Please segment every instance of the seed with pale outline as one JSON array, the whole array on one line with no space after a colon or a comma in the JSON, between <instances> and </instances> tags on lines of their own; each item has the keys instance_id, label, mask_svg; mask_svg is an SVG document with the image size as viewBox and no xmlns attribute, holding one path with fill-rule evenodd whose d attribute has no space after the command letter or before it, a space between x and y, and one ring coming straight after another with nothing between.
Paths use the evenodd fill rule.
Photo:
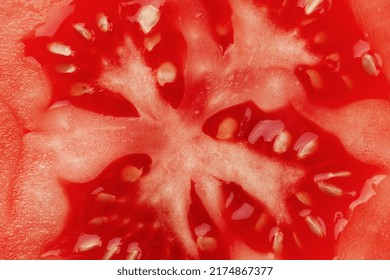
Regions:
<instances>
[{"instance_id":1,"label":"seed with pale outline","mask_svg":"<svg viewBox=\"0 0 390 280\"><path fill-rule=\"evenodd\" d=\"M227 140L232 139L234 138L237 131L239 125L237 120L235 118L229 117L227 118L225 118L220 124L218 128L218 132L217 133L216 138L222 140Z\"/></svg>"},{"instance_id":2,"label":"seed with pale outline","mask_svg":"<svg viewBox=\"0 0 390 280\"><path fill-rule=\"evenodd\" d=\"M89 251L97 247L101 247L102 245L102 241L100 237L98 235L94 234L89 234L81 233L79 237L73 250L75 252L84 252Z\"/></svg>"},{"instance_id":3,"label":"seed with pale outline","mask_svg":"<svg viewBox=\"0 0 390 280\"><path fill-rule=\"evenodd\" d=\"M139 260L141 258L142 254L141 248L140 248L138 243L137 242L133 242L128 245L126 260Z\"/></svg>"},{"instance_id":4,"label":"seed with pale outline","mask_svg":"<svg viewBox=\"0 0 390 280\"><path fill-rule=\"evenodd\" d=\"M99 226L107 223L109 219L107 217L103 216L99 217L96 217L90 220L89 223L91 225Z\"/></svg>"},{"instance_id":5,"label":"seed with pale outline","mask_svg":"<svg viewBox=\"0 0 390 280\"><path fill-rule=\"evenodd\" d=\"M295 195L298 200L299 201L304 205L308 206L312 205L312 201L308 193L303 191L299 191L301 192L297 192Z\"/></svg>"},{"instance_id":6,"label":"seed with pale outline","mask_svg":"<svg viewBox=\"0 0 390 280\"><path fill-rule=\"evenodd\" d=\"M104 192L100 193L96 196L96 201L102 203L107 203L114 202L116 200L116 196L106 193L102 193Z\"/></svg>"},{"instance_id":7,"label":"seed with pale outline","mask_svg":"<svg viewBox=\"0 0 390 280\"><path fill-rule=\"evenodd\" d=\"M177 71L176 67L173 63L169 62L165 62L161 64L157 70L157 79L160 86L164 86L167 83L173 83L175 80L177 76Z\"/></svg>"},{"instance_id":8,"label":"seed with pale outline","mask_svg":"<svg viewBox=\"0 0 390 280\"><path fill-rule=\"evenodd\" d=\"M263 230L267 225L269 221L269 218L267 214L263 213L262 213L259 218L255 225L255 230L259 232Z\"/></svg>"},{"instance_id":9,"label":"seed with pale outline","mask_svg":"<svg viewBox=\"0 0 390 280\"><path fill-rule=\"evenodd\" d=\"M55 70L60 73L66 74L70 74L76 72L77 68L74 64L66 63L62 64L59 64L55 66Z\"/></svg>"},{"instance_id":10,"label":"seed with pale outline","mask_svg":"<svg viewBox=\"0 0 390 280\"><path fill-rule=\"evenodd\" d=\"M71 48L71 47L60 42L53 42L49 44L48 44L47 48L51 53L56 54L63 56L69 57L74 55L74 53Z\"/></svg>"},{"instance_id":11,"label":"seed with pale outline","mask_svg":"<svg viewBox=\"0 0 390 280\"><path fill-rule=\"evenodd\" d=\"M199 248L202 252L209 252L207 253L214 252L217 248L217 241L215 238L211 237L209 237L199 236L197 239L197 244Z\"/></svg>"},{"instance_id":12,"label":"seed with pale outline","mask_svg":"<svg viewBox=\"0 0 390 280\"><path fill-rule=\"evenodd\" d=\"M94 35L91 31L86 28L84 23L77 23L73 25L74 29L85 39L91 41L93 39Z\"/></svg>"},{"instance_id":13,"label":"seed with pale outline","mask_svg":"<svg viewBox=\"0 0 390 280\"><path fill-rule=\"evenodd\" d=\"M103 32L107 32L111 31L112 26L111 25L108 20L108 17L103 13L99 13L96 17L96 22L99 29Z\"/></svg>"},{"instance_id":14,"label":"seed with pale outline","mask_svg":"<svg viewBox=\"0 0 390 280\"><path fill-rule=\"evenodd\" d=\"M323 88L323 82L322 78L320 74L317 70L312 69L308 69L307 71L306 69L306 73L310 81L313 88L317 90L319 90Z\"/></svg>"},{"instance_id":15,"label":"seed with pale outline","mask_svg":"<svg viewBox=\"0 0 390 280\"><path fill-rule=\"evenodd\" d=\"M85 94L91 94L95 91L93 87L86 83L77 82L77 83L72 84L72 85L70 89L70 95L75 96L81 96Z\"/></svg>"},{"instance_id":16,"label":"seed with pale outline","mask_svg":"<svg viewBox=\"0 0 390 280\"><path fill-rule=\"evenodd\" d=\"M335 197L341 197L343 194L344 193L342 189L332 184L324 182L325 181L318 181L317 184L320 190L324 193L330 196Z\"/></svg>"},{"instance_id":17,"label":"seed with pale outline","mask_svg":"<svg viewBox=\"0 0 390 280\"><path fill-rule=\"evenodd\" d=\"M324 0L307 0L304 7L305 13L306 15L310 15L312 14L319 9L320 9L321 5L323 4Z\"/></svg>"},{"instance_id":18,"label":"seed with pale outline","mask_svg":"<svg viewBox=\"0 0 390 280\"><path fill-rule=\"evenodd\" d=\"M129 165L122 169L121 176L122 180L129 183L133 183L137 181L141 176L143 171L135 166Z\"/></svg>"},{"instance_id":19,"label":"seed with pale outline","mask_svg":"<svg viewBox=\"0 0 390 280\"><path fill-rule=\"evenodd\" d=\"M311 155L317 150L318 146L318 135L315 134L310 132L305 132L307 133L302 134L297 140L294 146L294 150L296 150L298 159L303 159Z\"/></svg>"},{"instance_id":20,"label":"seed with pale outline","mask_svg":"<svg viewBox=\"0 0 390 280\"><path fill-rule=\"evenodd\" d=\"M114 255L120 252L120 248L122 244L121 239L122 238L112 238L108 243L106 251L103 256L102 259L104 260L108 260L112 258L113 256Z\"/></svg>"},{"instance_id":21,"label":"seed with pale outline","mask_svg":"<svg viewBox=\"0 0 390 280\"><path fill-rule=\"evenodd\" d=\"M152 51L157 44L161 41L161 34L159 33L156 34L152 36L148 37L147 36L144 40L144 46L148 51Z\"/></svg>"},{"instance_id":22,"label":"seed with pale outline","mask_svg":"<svg viewBox=\"0 0 390 280\"><path fill-rule=\"evenodd\" d=\"M141 7L138 13L138 18L137 20L144 34L148 34L158 22L160 18L160 11L155 6L151 5L146 5L142 7Z\"/></svg>"},{"instance_id":23,"label":"seed with pale outline","mask_svg":"<svg viewBox=\"0 0 390 280\"><path fill-rule=\"evenodd\" d=\"M376 58L372 55L368 53L366 53L362 56L361 60L361 64L364 71L364 72L370 76L377 76L381 73L380 72Z\"/></svg>"},{"instance_id":24,"label":"seed with pale outline","mask_svg":"<svg viewBox=\"0 0 390 280\"><path fill-rule=\"evenodd\" d=\"M316 236L321 238L326 236L326 232L325 225L322 220L318 217L315 217L311 215L307 215L309 216L304 217L310 231Z\"/></svg>"},{"instance_id":25,"label":"seed with pale outline","mask_svg":"<svg viewBox=\"0 0 390 280\"><path fill-rule=\"evenodd\" d=\"M283 249L283 244L284 234L279 230L278 229L275 233L272 246L273 250L275 254L280 255L282 253Z\"/></svg>"},{"instance_id":26,"label":"seed with pale outline","mask_svg":"<svg viewBox=\"0 0 390 280\"><path fill-rule=\"evenodd\" d=\"M288 148L290 147L292 138L290 133L287 131L281 131L283 132L279 133L275 139L273 146L273 151L278 154L281 154L287 152Z\"/></svg>"}]
</instances>

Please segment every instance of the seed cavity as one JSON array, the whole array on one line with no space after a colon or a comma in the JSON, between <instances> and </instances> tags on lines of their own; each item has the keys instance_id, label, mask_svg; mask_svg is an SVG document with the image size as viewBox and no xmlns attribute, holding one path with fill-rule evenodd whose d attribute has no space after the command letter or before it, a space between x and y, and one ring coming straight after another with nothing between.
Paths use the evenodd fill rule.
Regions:
<instances>
[{"instance_id":1,"label":"seed cavity","mask_svg":"<svg viewBox=\"0 0 390 280\"><path fill-rule=\"evenodd\" d=\"M122 180L125 182L129 183L133 183L137 181L141 176L143 172L142 169L140 169L132 165L128 165L122 169L121 176Z\"/></svg>"},{"instance_id":2,"label":"seed cavity","mask_svg":"<svg viewBox=\"0 0 390 280\"><path fill-rule=\"evenodd\" d=\"M312 216L313 215L308 215L305 217L304 218L309 229L313 234L320 238L322 238L326 236L326 229L325 224L321 218Z\"/></svg>"},{"instance_id":3,"label":"seed cavity","mask_svg":"<svg viewBox=\"0 0 390 280\"><path fill-rule=\"evenodd\" d=\"M159 33L156 34L152 36L148 37L147 36L144 40L144 46L149 52L153 50L156 45L161 41L161 34Z\"/></svg>"},{"instance_id":4,"label":"seed cavity","mask_svg":"<svg viewBox=\"0 0 390 280\"><path fill-rule=\"evenodd\" d=\"M99 29L101 31L105 33L111 31L112 29L112 25L109 23L108 18L104 13L99 13L96 17L96 22Z\"/></svg>"},{"instance_id":5,"label":"seed cavity","mask_svg":"<svg viewBox=\"0 0 390 280\"><path fill-rule=\"evenodd\" d=\"M291 134L287 131L281 131L283 132L279 133L275 139L273 146L273 151L278 154L286 153L291 144L292 138Z\"/></svg>"},{"instance_id":6,"label":"seed cavity","mask_svg":"<svg viewBox=\"0 0 390 280\"><path fill-rule=\"evenodd\" d=\"M367 75L374 77L378 76L380 74L379 63L378 59L374 56L368 53L366 53L362 56L361 60L361 64L364 71Z\"/></svg>"},{"instance_id":7,"label":"seed cavity","mask_svg":"<svg viewBox=\"0 0 390 280\"><path fill-rule=\"evenodd\" d=\"M304 205L306 206L310 206L312 205L312 201L309 194L307 192L301 191L299 193L298 191L295 195L299 202L300 202Z\"/></svg>"},{"instance_id":8,"label":"seed cavity","mask_svg":"<svg viewBox=\"0 0 390 280\"><path fill-rule=\"evenodd\" d=\"M318 146L318 135L315 134L310 132L306 132L299 137L295 143L294 148L295 151L297 151L297 155L298 159L302 159L306 158L311 155L317 150Z\"/></svg>"},{"instance_id":9,"label":"seed cavity","mask_svg":"<svg viewBox=\"0 0 390 280\"><path fill-rule=\"evenodd\" d=\"M84 252L89 251L95 248L103 246L102 245L102 241L100 237L96 234L91 234L81 233L74 247L73 251L76 253Z\"/></svg>"},{"instance_id":10,"label":"seed cavity","mask_svg":"<svg viewBox=\"0 0 390 280\"><path fill-rule=\"evenodd\" d=\"M329 196L336 197L341 197L343 194L344 193L342 189L332 184L324 182L325 181L318 181L317 184L320 190L324 193Z\"/></svg>"},{"instance_id":11,"label":"seed cavity","mask_svg":"<svg viewBox=\"0 0 390 280\"><path fill-rule=\"evenodd\" d=\"M141 248L139 246L138 242L133 242L128 245L127 252L126 260L138 260L141 258L142 254Z\"/></svg>"},{"instance_id":12,"label":"seed cavity","mask_svg":"<svg viewBox=\"0 0 390 280\"><path fill-rule=\"evenodd\" d=\"M77 68L74 64L66 63L62 64L59 64L55 66L55 69L58 73L69 74L76 72Z\"/></svg>"},{"instance_id":13,"label":"seed cavity","mask_svg":"<svg viewBox=\"0 0 390 280\"><path fill-rule=\"evenodd\" d=\"M72 51L71 47L60 42L54 42L47 45L48 50L52 53L55 54L67 57L72 56L74 55L74 51Z\"/></svg>"},{"instance_id":14,"label":"seed cavity","mask_svg":"<svg viewBox=\"0 0 390 280\"><path fill-rule=\"evenodd\" d=\"M176 67L173 63L169 62L165 62L160 65L157 71L157 79L160 86L164 86L167 83L173 83L175 80L177 76L177 71Z\"/></svg>"},{"instance_id":15,"label":"seed cavity","mask_svg":"<svg viewBox=\"0 0 390 280\"><path fill-rule=\"evenodd\" d=\"M323 88L324 87L323 80L320 74L317 70L312 69L308 69L307 71L306 69L306 74L308 77L312 86L315 90L319 90Z\"/></svg>"},{"instance_id":16,"label":"seed cavity","mask_svg":"<svg viewBox=\"0 0 390 280\"><path fill-rule=\"evenodd\" d=\"M92 41L94 39L94 35L92 31L91 31L86 28L84 23L77 23L73 25L73 27L78 33L79 34L85 39L89 41Z\"/></svg>"},{"instance_id":17,"label":"seed cavity","mask_svg":"<svg viewBox=\"0 0 390 280\"><path fill-rule=\"evenodd\" d=\"M142 7L141 7L138 13L138 17L137 20L140 25L141 29L142 30L144 34L148 34L159 21L160 17L160 11L155 6L151 5L146 5Z\"/></svg>"},{"instance_id":18,"label":"seed cavity","mask_svg":"<svg viewBox=\"0 0 390 280\"><path fill-rule=\"evenodd\" d=\"M250 218L254 212L254 207L251 205L247 203L245 203L232 213L232 215L231 219L236 221L238 220L242 220Z\"/></svg>"},{"instance_id":19,"label":"seed cavity","mask_svg":"<svg viewBox=\"0 0 390 280\"><path fill-rule=\"evenodd\" d=\"M216 239L212 237L200 236L197 239L197 243L199 250L203 252L210 253L214 252L217 248L218 244Z\"/></svg>"},{"instance_id":20,"label":"seed cavity","mask_svg":"<svg viewBox=\"0 0 390 280\"><path fill-rule=\"evenodd\" d=\"M236 134L237 130L239 126L238 122L235 118L229 117L227 118L225 118L220 124L218 128L218 132L217 133L216 138L220 140L229 140L234 138Z\"/></svg>"},{"instance_id":21,"label":"seed cavity","mask_svg":"<svg viewBox=\"0 0 390 280\"><path fill-rule=\"evenodd\" d=\"M108 243L106 251L103 256L102 258L103 260L107 260L111 259L114 255L119 253L122 245L121 238L112 238Z\"/></svg>"},{"instance_id":22,"label":"seed cavity","mask_svg":"<svg viewBox=\"0 0 390 280\"><path fill-rule=\"evenodd\" d=\"M81 96L85 94L91 94L95 92L95 88L86 83L77 82L77 83L72 84L70 90L70 95L73 96Z\"/></svg>"}]
</instances>

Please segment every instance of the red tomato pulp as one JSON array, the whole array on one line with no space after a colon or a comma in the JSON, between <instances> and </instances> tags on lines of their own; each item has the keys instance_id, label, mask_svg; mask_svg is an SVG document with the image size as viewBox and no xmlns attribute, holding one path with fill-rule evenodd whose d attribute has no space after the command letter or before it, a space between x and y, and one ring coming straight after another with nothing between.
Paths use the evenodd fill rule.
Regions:
<instances>
[{"instance_id":1,"label":"red tomato pulp","mask_svg":"<svg viewBox=\"0 0 390 280\"><path fill-rule=\"evenodd\" d=\"M302 1L157 1L38 1L15 4L9 1L2 2L1 21L5 27L2 38L0 114L3 120L0 132L2 195L1 241L4 246L0 251L2 258L142 259L245 258L328 259L337 258L389 258L388 199L387 185L389 132L388 37L386 11L390 10L381 0L371 4L314 0Z\"/></svg>"}]
</instances>

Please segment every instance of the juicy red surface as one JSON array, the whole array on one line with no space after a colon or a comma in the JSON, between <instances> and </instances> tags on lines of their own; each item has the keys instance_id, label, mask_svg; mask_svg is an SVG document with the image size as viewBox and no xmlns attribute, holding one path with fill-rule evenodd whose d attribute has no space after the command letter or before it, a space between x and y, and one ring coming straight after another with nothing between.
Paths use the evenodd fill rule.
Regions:
<instances>
[{"instance_id":1,"label":"juicy red surface","mask_svg":"<svg viewBox=\"0 0 390 280\"><path fill-rule=\"evenodd\" d=\"M353 174L346 178L333 178L328 181L340 187L346 192L360 192L359 187L378 170L374 167L356 160L347 153L336 138L307 120L290 107L271 113L265 113L250 102L243 104L235 104L210 117L199 130L215 139L220 122L227 117L233 117L240 123L240 129L231 141L247 145L254 151L304 168L309 174L296 185L297 190L308 192L312 198L311 214L322 218L327 228L327 235L322 238L312 235L300 214L307 209L292 196L287 198L287 205L293 221L292 226L286 223L277 225L285 233L285 249L280 258L306 258L329 259L334 257L335 241L334 230L335 220L341 215L348 217L350 203L357 198L349 195L338 198L328 196L321 192L312 180L315 174L347 170ZM53 86L52 104L62 100L84 109L112 116L137 116L136 108L119 94L103 88L97 88L96 81L102 70L102 57L116 62L115 48L129 36L141 50L145 35L139 29L138 23L132 20L139 7L147 1L103 1L89 5L90 1L74 1L74 12L61 22L58 29L25 39L26 54L37 59L47 71ZM152 159L145 155L129 155L118 160L105 169L97 179L83 184L63 182L71 205L68 222L62 234L56 242L47 246L46 251L60 251L59 255L68 258L101 258L109 241L118 237L122 238L123 248L136 241L142 249L142 259L173 259L190 258L184 250L163 227L156 226L156 210L137 203L137 183L124 183L119 178L124 165L135 165L146 170ZM272 19L281 28L290 29L298 27L301 35L309 40L310 51L323 56L335 52L340 53L340 65L330 64L325 58L315 67L323 76L324 88L320 90L313 89L304 73L310 66L301 65L297 67L296 74L304 86L309 97L315 102L335 107L361 99L386 97L389 87L382 73L377 77L368 77L360 67L360 58L353 55L353 45L363 37L352 21L346 22L344 18L351 18L349 10L339 1L333 1L332 7L309 24L311 17L305 18L302 8L294 6L294 1L257 1L258 5L268 5ZM258 233L253 228L260 215L266 211L266 205L261 205L234 182L224 182L222 186L227 205L222 211L222 218L228 222L227 231L219 232L195 192L190 193L192 202L188 218L192 229L206 223L211 229L207 234L222 242L216 254L200 254L204 258L229 258L228 252L222 247L237 236L241 237L250 248L265 253L272 251L272 238L269 233L277 224L273 217L268 220L265 231ZM161 33L161 43L151 52L143 51L144 59L153 70L164 61L172 61L178 69L178 77L174 83L159 88L161 95L174 107L180 106L185 87L184 76L187 51L185 42L178 26L178 12L173 2L169 2L161 8L161 21L150 35ZM260 139L254 143L247 138L260 120L280 120L290 132L294 141L303 133L310 132L319 137L319 149L313 156L299 160L293 150L278 156L272 150L272 143ZM203 1L215 39L224 51L233 41L233 31L230 19L231 7L221 0ZM98 234L105 242L102 246L85 253L75 253L73 249L80 234ZM52 41L71 42L76 55L66 58L50 54L45 46ZM104 94L76 97L69 95L71 85L77 82L88 83ZM102 33L94 27L95 15L103 10L112 23L112 32ZM82 22L95 33L95 41L86 42L72 28L72 24ZM231 219L234 212L245 204L253 208L253 213L247 218L237 221ZM77 72L69 74L58 74L53 68L59 63L75 63ZM107 204L96 201L96 194L102 191L120 198ZM329 34L329 40L322 44L315 44L312 39L320 31ZM349 89L341 79L341 75L348 75L355 84L354 89ZM108 218L100 226L91 225L91 220L98 217ZM298 248L294 240L293 231L301 242L303 248ZM119 259L127 257L124 250L113 257ZM107 102L113 105L107 111Z\"/></svg>"}]
</instances>

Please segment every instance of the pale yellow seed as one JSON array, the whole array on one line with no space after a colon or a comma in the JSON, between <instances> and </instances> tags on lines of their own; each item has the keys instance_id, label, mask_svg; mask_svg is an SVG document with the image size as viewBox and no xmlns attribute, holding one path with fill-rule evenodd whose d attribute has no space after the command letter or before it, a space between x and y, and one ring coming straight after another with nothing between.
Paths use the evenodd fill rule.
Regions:
<instances>
[{"instance_id":1,"label":"pale yellow seed","mask_svg":"<svg viewBox=\"0 0 390 280\"><path fill-rule=\"evenodd\" d=\"M217 241L215 238L211 237L198 236L200 237L197 238L197 243L198 247L202 252L206 252L210 253L215 251L217 248Z\"/></svg>"},{"instance_id":2,"label":"pale yellow seed","mask_svg":"<svg viewBox=\"0 0 390 280\"><path fill-rule=\"evenodd\" d=\"M75 252L84 252L89 251L97 247L101 247L102 246L102 242L100 238L96 235L85 235L81 236L74 249Z\"/></svg>"},{"instance_id":3,"label":"pale yellow seed","mask_svg":"<svg viewBox=\"0 0 390 280\"><path fill-rule=\"evenodd\" d=\"M323 88L323 81L321 76L319 72L313 69L309 69L305 71L310 80L311 84L314 89L319 90Z\"/></svg>"},{"instance_id":4,"label":"pale yellow seed","mask_svg":"<svg viewBox=\"0 0 390 280\"><path fill-rule=\"evenodd\" d=\"M269 218L267 214L263 213L262 213L259 218L255 225L255 230L259 232L263 230L267 225L269 221Z\"/></svg>"},{"instance_id":5,"label":"pale yellow seed","mask_svg":"<svg viewBox=\"0 0 390 280\"><path fill-rule=\"evenodd\" d=\"M280 230L276 231L274 237L272 246L273 250L276 255L280 255L282 253L283 249L283 243L284 235Z\"/></svg>"},{"instance_id":6,"label":"pale yellow seed","mask_svg":"<svg viewBox=\"0 0 390 280\"><path fill-rule=\"evenodd\" d=\"M156 34L150 37L146 37L144 40L144 46L148 51L152 51L157 44L161 41L161 34L159 33Z\"/></svg>"},{"instance_id":7,"label":"pale yellow seed","mask_svg":"<svg viewBox=\"0 0 390 280\"><path fill-rule=\"evenodd\" d=\"M96 198L96 201L103 203L107 203L114 202L116 200L116 196L110 194L104 193L99 193Z\"/></svg>"},{"instance_id":8,"label":"pale yellow seed","mask_svg":"<svg viewBox=\"0 0 390 280\"><path fill-rule=\"evenodd\" d=\"M323 181L318 181L317 184L320 190L324 193L330 196L335 197L341 197L343 194L343 190L338 187L335 186L331 184L327 183Z\"/></svg>"},{"instance_id":9,"label":"pale yellow seed","mask_svg":"<svg viewBox=\"0 0 390 280\"><path fill-rule=\"evenodd\" d=\"M303 191L299 191L301 192L297 192L295 195L299 202L300 201L303 205L307 206L311 206L312 205L312 201L308 193Z\"/></svg>"},{"instance_id":10,"label":"pale yellow seed","mask_svg":"<svg viewBox=\"0 0 390 280\"><path fill-rule=\"evenodd\" d=\"M137 181L141 176L143 171L135 166L129 165L122 169L121 176L122 180L129 183L133 183Z\"/></svg>"},{"instance_id":11,"label":"pale yellow seed","mask_svg":"<svg viewBox=\"0 0 390 280\"><path fill-rule=\"evenodd\" d=\"M51 53L67 57L75 55L74 54L74 53L71 48L71 47L60 42L54 42L49 44L48 44L47 48Z\"/></svg>"},{"instance_id":12,"label":"pale yellow seed","mask_svg":"<svg viewBox=\"0 0 390 280\"><path fill-rule=\"evenodd\" d=\"M309 215L304 218L308 226L310 231L315 235L320 238L325 237L325 231L323 228L323 227L318 219L311 215Z\"/></svg>"},{"instance_id":13,"label":"pale yellow seed","mask_svg":"<svg viewBox=\"0 0 390 280\"><path fill-rule=\"evenodd\" d=\"M94 88L91 86L85 83L78 82L73 84L72 85L70 89L70 95L75 96L81 96L85 94L90 94L94 93Z\"/></svg>"},{"instance_id":14,"label":"pale yellow seed","mask_svg":"<svg viewBox=\"0 0 390 280\"><path fill-rule=\"evenodd\" d=\"M164 62L166 63L162 63L157 70L157 80L160 86L164 86L167 83L173 83L175 80L177 75L177 71L176 67L173 63L169 62Z\"/></svg>"},{"instance_id":15,"label":"pale yellow seed","mask_svg":"<svg viewBox=\"0 0 390 280\"><path fill-rule=\"evenodd\" d=\"M278 154L286 153L291 144L292 138L291 134L287 131L282 131L282 132L278 134L274 142L273 147L273 151Z\"/></svg>"},{"instance_id":16,"label":"pale yellow seed","mask_svg":"<svg viewBox=\"0 0 390 280\"><path fill-rule=\"evenodd\" d=\"M96 21L97 25L100 30L101 31L106 33L107 32L111 31L112 26L111 25L108 20L108 17L103 13L99 13L96 17Z\"/></svg>"},{"instance_id":17,"label":"pale yellow seed","mask_svg":"<svg viewBox=\"0 0 390 280\"><path fill-rule=\"evenodd\" d=\"M76 72L77 69L75 65L74 64L66 63L64 64L59 64L55 66L55 70L60 73L66 74L70 74Z\"/></svg>"},{"instance_id":18,"label":"pale yellow seed","mask_svg":"<svg viewBox=\"0 0 390 280\"><path fill-rule=\"evenodd\" d=\"M297 152L297 156L299 159L303 159L313 154L316 150L318 146L318 144L317 140L313 140L309 142L304 146L304 147Z\"/></svg>"},{"instance_id":19,"label":"pale yellow seed","mask_svg":"<svg viewBox=\"0 0 390 280\"><path fill-rule=\"evenodd\" d=\"M342 75L341 77L344 83L349 90L353 90L354 88L354 84L351 78L352 77L350 77L346 75Z\"/></svg>"},{"instance_id":20,"label":"pale yellow seed","mask_svg":"<svg viewBox=\"0 0 390 280\"><path fill-rule=\"evenodd\" d=\"M320 8L323 3L324 0L307 0L305 4L304 9L306 15L310 15L312 14Z\"/></svg>"},{"instance_id":21,"label":"pale yellow seed","mask_svg":"<svg viewBox=\"0 0 390 280\"><path fill-rule=\"evenodd\" d=\"M90 220L89 223L91 225L99 226L107 223L109 219L107 217L101 216L103 217L97 217Z\"/></svg>"},{"instance_id":22,"label":"pale yellow seed","mask_svg":"<svg viewBox=\"0 0 390 280\"><path fill-rule=\"evenodd\" d=\"M322 44L326 43L328 39L328 35L324 32L321 32L317 33L314 37L313 42L316 44Z\"/></svg>"},{"instance_id":23,"label":"pale yellow seed","mask_svg":"<svg viewBox=\"0 0 390 280\"><path fill-rule=\"evenodd\" d=\"M228 117L221 122L218 128L218 132L217 133L216 138L222 140L226 140L233 139L235 135L238 128L238 123L236 119L229 117Z\"/></svg>"},{"instance_id":24,"label":"pale yellow seed","mask_svg":"<svg viewBox=\"0 0 390 280\"><path fill-rule=\"evenodd\" d=\"M362 56L361 60L361 64L364 71L364 72L370 76L378 76L380 72L378 68L377 67L377 63L375 57L367 53L366 53Z\"/></svg>"},{"instance_id":25,"label":"pale yellow seed","mask_svg":"<svg viewBox=\"0 0 390 280\"><path fill-rule=\"evenodd\" d=\"M94 36L92 32L86 28L84 23L78 23L73 25L74 29L85 39L90 41L92 40Z\"/></svg>"},{"instance_id":26,"label":"pale yellow seed","mask_svg":"<svg viewBox=\"0 0 390 280\"><path fill-rule=\"evenodd\" d=\"M137 20L140 25L141 29L142 30L144 34L148 34L159 21L160 17L160 13L159 9L158 9L152 5L146 5L142 7L141 7L138 13L138 18Z\"/></svg>"}]
</instances>

